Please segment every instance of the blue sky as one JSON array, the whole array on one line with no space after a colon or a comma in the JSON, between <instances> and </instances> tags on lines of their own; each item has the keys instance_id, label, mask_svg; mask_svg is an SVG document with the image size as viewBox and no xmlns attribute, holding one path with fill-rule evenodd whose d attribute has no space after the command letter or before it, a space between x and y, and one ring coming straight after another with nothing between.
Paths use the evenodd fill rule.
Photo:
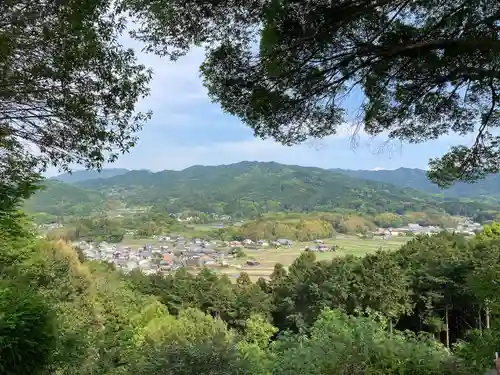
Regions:
<instances>
[{"instance_id":1,"label":"blue sky","mask_svg":"<svg viewBox=\"0 0 500 375\"><path fill-rule=\"evenodd\" d=\"M210 102L199 75L199 66L203 59L203 50L195 50L175 62L138 52L139 60L154 71L150 96L139 104L140 109L152 109L153 117L139 134L140 139L136 147L113 164L113 167L133 169L149 169L155 171L167 169L179 170L194 165L208 165L229 164L244 160L259 161L274 161L282 163L327 168L368 169L394 169L400 167L426 168L429 158L441 155L452 145L462 142L457 136L446 137L439 140L419 145L410 145L393 142L387 145L387 139L381 138L371 139L361 136L358 140L358 145L353 147L349 129L340 135L330 137L320 140L313 140L297 146L286 147L270 140L262 140L254 138L251 130L244 125L235 117L222 113L218 105ZM137 50L138 44L126 41ZM356 102L350 102L347 106L354 106ZM48 171L52 175L58 171Z\"/></svg>"}]
</instances>

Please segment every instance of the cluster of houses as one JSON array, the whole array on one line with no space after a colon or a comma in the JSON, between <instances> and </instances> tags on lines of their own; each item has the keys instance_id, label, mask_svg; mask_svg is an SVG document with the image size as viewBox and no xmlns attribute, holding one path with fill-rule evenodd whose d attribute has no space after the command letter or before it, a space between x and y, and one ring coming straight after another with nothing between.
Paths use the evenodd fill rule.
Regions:
<instances>
[{"instance_id":1,"label":"cluster of houses","mask_svg":"<svg viewBox=\"0 0 500 375\"><path fill-rule=\"evenodd\" d=\"M273 241L269 241L263 240L253 241L250 239L246 239L242 241L231 241L226 245L229 247L244 247L250 250L255 250L270 247L268 246L289 248L293 245L293 241L288 239L278 239Z\"/></svg>"},{"instance_id":2,"label":"cluster of houses","mask_svg":"<svg viewBox=\"0 0 500 375\"><path fill-rule=\"evenodd\" d=\"M327 246L324 242L323 240L319 239L313 241L313 245L305 247L304 251L317 252L329 252L336 251L338 247L334 246Z\"/></svg>"},{"instance_id":3,"label":"cluster of houses","mask_svg":"<svg viewBox=\"0 0 500 375\"><path fill-rule=\"evenodd\" d=\"M483 230L483 226L479 223L471 221L472 220L465 219L465 220L458 224L454 231L458 233L462 233L470 235L474 235L479 232Z\"/></svg>"},{"instance_id":4,"label":"cluster of houses","mask_svg":"<svg viewBox=\"0 0 500 375\"><path fill-rule=\"evenodd\" d=\"M422 226L418 224L409 224L403 227L397 228L379 228L375 231L373 233L374 236L379 236L386 239L394 236L398 236L411 234L412 235L425 234L430 235L442 232L443 228L436 226ZM483 226L480 224L466 219L458 224L456 228L446 228L445 230L452 233L461 233L467 235L474 235L483 229Z\"/></svg>"},{"instance_id":5,"label":"cluster of houses","mask_svg":"<svg viewBox=\"0 0 500 375\"><path fill-rule=\"evenodd\" d=\"M183 237L177 237L173 241L168 237L161 237L156 240L160 243L156 245L145 245L138 248L133 248L129 246L110 244L103 242L96 244L85 242L80 242L73 245L79 248L87 259L103 261L114 264L116 268L128 272L135 269L139 269L146 274L154 274L160 272L167 272L174 271L182 267L190 266L195 267L199 266L222 265L226 264L225 258L232 258L229 256L215 249L215 243L202 241L198 239L194 239L188 243Z\"/></svg>"},{"instance_id":6,"label":"cluster of houses","mask_svg":"<svg viewBox=\"0 0 500 375\"><path fill-rule=\"evenodd\" d=\"M271 245L278 247L289 247L293 245L293 241L286 239L281 239L269 242L263 240L255 242L248 239L241 241L233 241L225 243L202 240L196 237L188 242L184 236L153 236L154 245L146 245L134 248L130 246L111 244L104 242L98 244L82 241L72 244L82 252L86 259L102 261L114 264L116 268L128 272L137 269L146 274L154 274L160 272L171 272L183 267L222 266L229 266L229 261L235 257L233 249L239 248L254 249L265 248ZM222 247L226 251L221 251Z\"/></svg>"},{"instance_id":7,"label":"cluster of houses","mask_svg":"<svg viewBox=\"0 0 500 375\"><path fill-rule=\"evenodd\" d=\"M187 215L189 214L183 213L170 213L169 216L177 219L177 221L187 223L191 222L195 222L198 218L197 216ZM212 213L207 213L206 215L210 216L211 221L219 221L224 222L231 221L232 217L229 215L218 214Z\"/></svg>"}]
</instances>

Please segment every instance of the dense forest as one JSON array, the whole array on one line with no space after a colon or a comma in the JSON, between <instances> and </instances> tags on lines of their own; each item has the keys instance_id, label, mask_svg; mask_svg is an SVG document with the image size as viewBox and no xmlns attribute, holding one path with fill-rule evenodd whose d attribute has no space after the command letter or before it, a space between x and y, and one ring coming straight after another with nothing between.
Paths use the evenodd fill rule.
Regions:
<instances>
[{"instance_id":1,"label":"dense forest","mask_svg":"<svg viewBox=\"0 0 500 375\"><path fill-rule=\"evenodd\" d=\"M448 198L455 198L484 199L500 199L500 174L492 174L483 179L473 184L461 182L458 182L446 189L442 189L438 186L429 180L424 170L413 168L399 168L394 170L355 170L331 169L331 171L362 179L382 182L405 188L411 188L429 194L438 194Z\"/></svg>"},{"instance_id":2,"label":"dense forest","mask_svg":"<svg viewBox=\"0 0 500 375\"><path fill-rule=\"evenodd\" d=\"M489 199L499 199L500 174L493 174L473 184L468 183L458 182L444 190L429 180L425 170L414 168L405 168L403 167L392 170L388 169L366 170L353 170L333 168L328 170L333 172L347 175L358 179L376 181L385 183L404 188L408 188L429 194L435 194L450 198ZM95 171L83 170L74 171L72 174L64 173L52 178L64 182L73 184L93 179L103 179L124 174L131 171L126 169L114 168L107 168L99 172Z\"/></svg>"},{"instance_id":3,"label":"dense forest","mask_svg":"<svg viewBox=\"0 0 500 375\"><path fill-rule=\"evenodd\" d=\"M45 181L46 189L39 192L26 203L25 208L31 212L43 212L58 216L71 215L79 216L121 207L148 207L157 212L176 213L189 210L230 215L236 217L255 217L267 212L305 212L350 210L365 215L374 215L385 212L404 214L408 212L425 212L475 217L479 221L495 219L498 203L466 200L450 200L385 183L354 178L317 168L291 166L274 163L242 162L236 164L211 167L196 166L180 171L165 171L154 173L147 171L133 171L119 174L109 178L81 180L73 185L51 180Z\"/></svg>"},{"instance_id":4,"label":"dense forest","mask_svg":"<svg viewBox=\"0 0 500 375\"><path fill-rule=\"evenodd\" d=\"M283 374L480 374L491 365L492 351L500 345L500 339L496 332L500 310L496 282L500 257L500 224L488 225L482 234L471 240L448 234L415 238L396 252L380 252L362 257L349 257L317 262L313 253L305 252L287 269L278 263L268 280L260 279L254 284L244 272L234 281L203 268L196 276L182 269L168 276L154 275L146 276L138 272L123 274L105 263L88 262L64 242L53 242L31 235L21 218L15 218L17 231L3 232L0 238L2 274L0 301L2 312L0 330L1 372L9 375L40 374L108 375L157 374L187 375L194 374L246 374L250 375Z\"/></svg>"}]
</instances>

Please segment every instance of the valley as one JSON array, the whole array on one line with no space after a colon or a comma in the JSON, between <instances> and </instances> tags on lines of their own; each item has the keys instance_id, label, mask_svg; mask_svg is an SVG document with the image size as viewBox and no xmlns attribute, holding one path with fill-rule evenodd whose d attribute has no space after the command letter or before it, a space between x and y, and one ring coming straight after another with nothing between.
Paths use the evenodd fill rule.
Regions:
<instances>
[{"instance_id":1,"label":"valley","mask_svg":"<svg viewBox=\"0 0 500 375\"><path fill-rule=\"evenodd\" d=\"M278 262L288 267L307 249L316 253L318 260L326 260L347 255L362 256L381 250L396 250L416 235L434 235L442 231L455 232L471 237L482 230L482 224L467 218L467 213L483 223L495 219L499 213L495 200L448 199L378 181L372 181L325 170L272 163L243 162L235 164L212 167L195 166L182 171L167 171L157 172L114 169L98 174L82 171L45 181L46 188L35 195L26 206L39 220L42 229L51 239L63 238L82 248L87 259L105 261L126 272L137 270L147 274L170 273L184 267L194 274L207 267L234 280L244 271L254 281L261 277L267 279ZM280 240L290 241L290 245L278 244ZM325 243L319 249L318 242Z\"/></svg>"},{"instance_id":2,"label":"valley","mask_svg":"<svg viewBox=\"0 0 500 375\"><path fill-rule=\"evenodd\" d=\"M0 375L467 375L500 374L500 195L500 1L375 0L307 1L94 0L50 1L0 1Z\"/></svg>"}]
</instances>

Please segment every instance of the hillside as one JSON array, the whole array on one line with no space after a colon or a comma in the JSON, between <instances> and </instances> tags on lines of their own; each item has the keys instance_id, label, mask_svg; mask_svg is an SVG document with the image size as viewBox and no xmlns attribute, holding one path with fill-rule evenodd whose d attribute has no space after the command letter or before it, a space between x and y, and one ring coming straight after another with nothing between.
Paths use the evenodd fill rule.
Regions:
<instances>
[{"instance_id":1,"label":"hillside","mask_svg":"<svg viewBox=\"0 0 500 375\"><path fill-rule=\"evenodd\" d=\"M384 182L365 180L318 168L284 165L276 163L242 162L236 164L216 166L195 166L179 171L167 170L155 173L145 170L131 171L108 178L92 179L76 182L74 186L53 180L46 180L47 189L36 194L34 198L27 202L26 207L30 212L46 212L58 215L80 215L107 209L111 203L131 207L149 207L160 212L180 212L186 210L222 213L240 217L246 217L271 211L286 211L307 212L314 211L353 210L361 214L376 214L382 212L404 213L409 211L446 212L453 215L467 215L476 216L482 212L498 211L497 204L466 202L429 195L412 189L399 187Z\"/></svg>"},{"instance_id":2,"label":"hillside","mask_svg":"<svg viewBox=\"0 0 500 375\"><path fill-rule=\"evenodd\" d=\"M412 188L428 194L439 194L444 197L455 198L461 198L484 199L491 198L500 199L500 175L493 175L474 184L458 183L452 186L448 189L441 189L427 179L426 172L420 169L404 168L400 168L395 170L379 170L375 171L367 170L353 170L331 169L332 172L345 174L351 177L387 183L404 188Z\"/></svg>"},{"instance_id":3,"label":"hillside","mask_svg":"<svg viewBox=\"0 0 500 375\"><path fill-rule=\"evenodd\" d=\"M85 189L54 180L50 179L45 181L43 190L36 193L32 198L25 202L24 209L28 212L41 212L48 213L52 215L87 215L101 208L108 198L98 192Z\"/></svg>"},{"instance_id":4,"label":"hillside","mask_svg":"<svg viewBox=\"0 0 500 375\"><path fill-rule=\"evenodd\" d=\"M163 171L155 173L147 171L133 171L106 179L91 180L80 182L78 186L97 191L134 206L149 206L170 212L177 212L188 209L210 212L222 212L234 215L246 216L261 212L282 210L299 211L326 211L340 209L349 209L364 213L390 212L401 213L406 211L443 210L440 206L442 200L411 189L403 189L387 183L364 180L317 168L293 166L275 163L243 162L235 164L218 166L194 166L181 171ZM451 210L454 214L457 209L456 205ZM463 210L463 205L459 204L459 209ZM477 205L473 209L477 211Z\"/></svg>"},{"instance_id":5,"label":"hillside","mask_svg":"<svg viewBox=\"0 0 500 375\"><path fill-rule=\"evenodd\" d=\"M99 172L94 170L78 170L71 173L71 174L67 173L61 174L50 179L55 180L71 184L88 180L101 178L104 179L124 174L130 171L128 169L118 168L110 168L108 169L104 169Z\"/></svg>"}]
</instances>

